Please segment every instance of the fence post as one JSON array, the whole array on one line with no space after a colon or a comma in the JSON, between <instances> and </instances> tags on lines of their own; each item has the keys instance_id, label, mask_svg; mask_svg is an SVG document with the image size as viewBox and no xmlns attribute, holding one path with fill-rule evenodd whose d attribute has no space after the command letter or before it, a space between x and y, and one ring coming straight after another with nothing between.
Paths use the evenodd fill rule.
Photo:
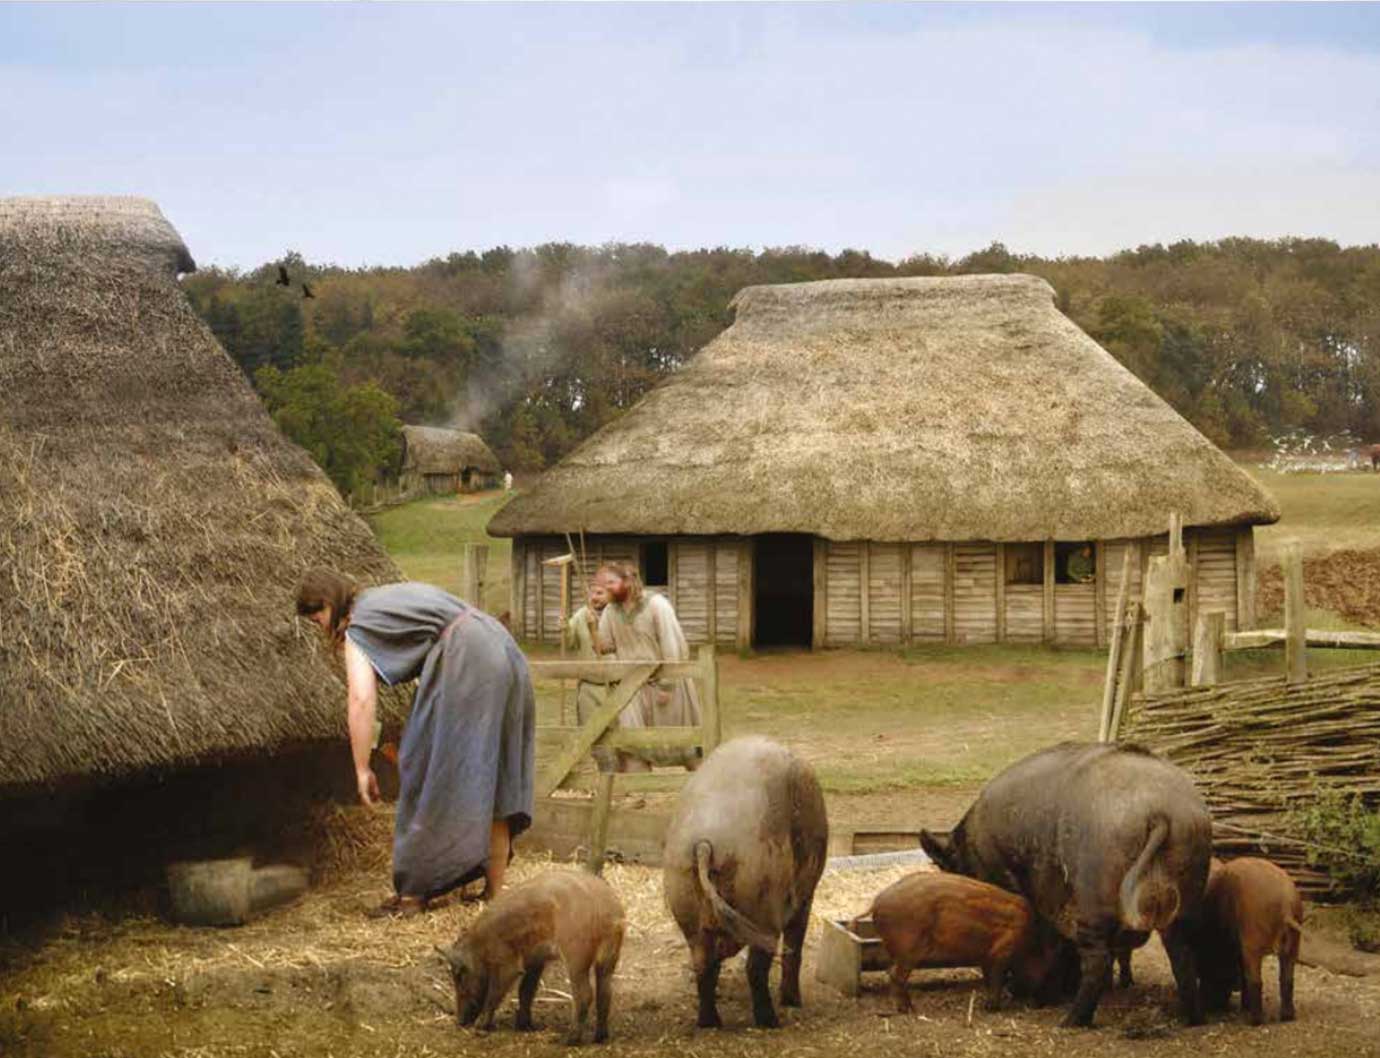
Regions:
<instances>
[{"instance_id":1,"label":"fence post","mask_svg":"<svg viewBox=\"0 0 1380 1058\"><path fill-rule=\"evenodd\" d=\"M1112 709L1121 663L1121 653L1128 647L1123 633L1126 624L1129 595L1131 563L1131 550L1129 546L1123 550L1123 560L1111 634L1099 727L1099 741L1105 742L1109 740ZM1000 563L997 570L999 580L1005 575ZM1098 591L1102 591L1104 585L1099 582Z\"/></svg>"},{"instance_id":2,"label":"fence post","mask_svg":"<svg viewBox=\"0 0 1380 1058\"><path fill-rule=\"evenodd\" d=\"M703 699L701 703L702 743L704 756L708 757L722 740L722 721L719 701L717 659L714 646L710 644L699 648L699 661L703 674L702 681Z\"/></svg>"},{"instance_id":3,"label":"fence post","mask_svg":"<svg viewBox=\"0 0 1380 1058\"><path fill-rule=\"evenodd\" d=\"M1285 602L1286 659L1287 683L1294 684L1307 682L1306 632L1306 616L1303 581L1303 566L1300 545L1298 539L1291 539L1284 544L1282 560Z\"/></svg>"},{"instance_id":4,"label":"fence post","mask_svg":"<svg viewBox=\"0 0 1380 1058\"><path fill-rule=\"evenodd\" d=\"M614 779L614 772L600 772L592 808L590 847L588 865L588 871L596 876L601 876L605 860Z\"/></svg>"},{"instance_id":5,"label":"fence post","mask_svg":"<svg viewBox=\"0 0 1380 1058\"><path fill-rule=\"evenodd\" d=\"M1193 642L1191 684L1196 687L1216 684L1221 678L1226 611L1209 611L1198 616Z\"/></svg>"},{"instance_id":6,"label":"fence post","mask_svg":"<svg viewBox=\"0 0 1380 1058\"><path fill-rule=\"evenodd\" d=\"M484 544L466 543L464 547L462 561L461 595L465 601L478 608L483 609L485 580L488 551L488 545Z\"/></svg>"},{"instance_id":7,"label":"fence post","mask_svg":"<svg viewBox=\"0 0 1380 1058\"><path fill-rule=\"evenodd\" d=\"M1179 514L1173 514L1170 521L1169 554L1151 559L1146 572L1143 593L1146 622L1144 641L1144 690L1151 694L1185 686L1185 656L1187 652L1187 635L1188 589L1190 572L1182 540L1182 522Z\"/></svg>"}]
</instances>

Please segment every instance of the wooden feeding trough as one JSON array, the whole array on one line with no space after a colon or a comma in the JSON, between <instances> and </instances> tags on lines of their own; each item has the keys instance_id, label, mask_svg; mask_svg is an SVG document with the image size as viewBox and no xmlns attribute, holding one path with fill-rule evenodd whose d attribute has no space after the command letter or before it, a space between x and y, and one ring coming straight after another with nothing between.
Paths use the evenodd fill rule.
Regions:
<instances>
[{"instance_id":1,"label":"wooden feeding trough","mask_svg":"<svg viewBox=\"0 0 1380 1058\"><path fill-rule=\"evenodd\" d=\"M866 917L854 920L824 919L823 932L816 955L816 981L836 988L845 995L856 997L861 991L861 976L863 972L884 971L891 968L891 960L877 933L872 920Z\"/></svg>"}]
</instances>

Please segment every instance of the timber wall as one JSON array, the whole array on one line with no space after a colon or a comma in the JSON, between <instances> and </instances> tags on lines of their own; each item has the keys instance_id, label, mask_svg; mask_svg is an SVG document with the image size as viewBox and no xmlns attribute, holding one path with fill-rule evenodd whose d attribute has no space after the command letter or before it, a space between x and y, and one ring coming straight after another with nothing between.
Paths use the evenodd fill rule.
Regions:
<instances>
[{"instance_id":1,"label":"timber wall","mask_svg":"<svg viewBox=\"0 0 1380 1058\"><path fill-rule=\"evenodd\" d=\"M1043 543L1044 583L1007 583L1006 547L1029 547L985 542L907 544L817 540L814 552L815 647L914 644L1047 643L1092 647L1107 645L1125 557L1130 552L1130 593L1138 597L1150 556L1167 554L1167 536L1095 542L1095 580L1085 584L1055 583L1055 544ZM676 537L667 540L667 585L661 586L674 604L689 641L743 647L752 645L753 570L751 537ZM1254 627L1254 546L1249 526L1185 530L1185 544L1193 573L1188 604L1192 623L1200 610L1226 610L1228 631ZM520 638L558 642L560 602L559 570L541 564L568 551L565 539L526 537L513 541L513 621ZM591 569L607 561L641 562L642 540L629 536L590 536L584 540ZM583 589L572 577L571 610L583 603Z\"/></svg>"}]
</instances>

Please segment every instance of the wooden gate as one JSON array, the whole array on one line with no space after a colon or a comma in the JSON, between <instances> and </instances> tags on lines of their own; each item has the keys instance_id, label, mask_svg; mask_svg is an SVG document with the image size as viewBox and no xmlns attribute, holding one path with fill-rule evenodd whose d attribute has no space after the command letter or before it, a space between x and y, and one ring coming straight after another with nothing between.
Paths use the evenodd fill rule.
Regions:
<instances>
[{"instance_id":1,"label":"wooden gate","mask_svg":"<svg viewBox=\"0 0 1380 1058\"><path fill-rule=\"evenodd\" d=\"M688 662L661 662L566 660L528 660L534 678L573 679L590 685L601 702L584 724L578 726L540 725L537 729L537 762L536 797L539 803L562 789L586 789L594 792L590 839L589 869L596 874L601 873L606 853L608 820L615 784L626 790L677 790L688 772L610 773L596 771L591 754L595 747L626 751L691 749L699 747L706 758L721 741L717 661L713 646L700 647L695 660ZM615 726L618 715L650 681L695 679L701 706L701 725L623 729Z\"/></svg>"}]
</instances>

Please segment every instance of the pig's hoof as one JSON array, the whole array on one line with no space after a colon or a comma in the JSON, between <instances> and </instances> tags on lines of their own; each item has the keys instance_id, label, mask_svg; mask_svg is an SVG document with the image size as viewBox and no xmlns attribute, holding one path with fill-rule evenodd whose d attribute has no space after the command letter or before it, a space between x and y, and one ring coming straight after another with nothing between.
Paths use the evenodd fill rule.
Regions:
<instances>
[{"instance_id":1,"label":"pig's hoof","mask_svg":"<svg viewBox=\"0 0 1380 1058\"><path fill-rule=\"evenodd\" d=\"M767 1029L777 1029L781 1027L780 1019L773 1013L769 1014L755 1015L754 1019L757 1027Z\"/></svg>"},{"instance_id":2,"label":"pig's hoof","mask_svg":"<svg viewBox=\"0 0 1380 1058\"><path fill-rule=\"evenodd\" d=\"M702 1014L697 1018L697 1027L703 1029L718 1029L722 1027L722 1023L717 1014L710 1015Z\"/></svg>"}]
</instances>

